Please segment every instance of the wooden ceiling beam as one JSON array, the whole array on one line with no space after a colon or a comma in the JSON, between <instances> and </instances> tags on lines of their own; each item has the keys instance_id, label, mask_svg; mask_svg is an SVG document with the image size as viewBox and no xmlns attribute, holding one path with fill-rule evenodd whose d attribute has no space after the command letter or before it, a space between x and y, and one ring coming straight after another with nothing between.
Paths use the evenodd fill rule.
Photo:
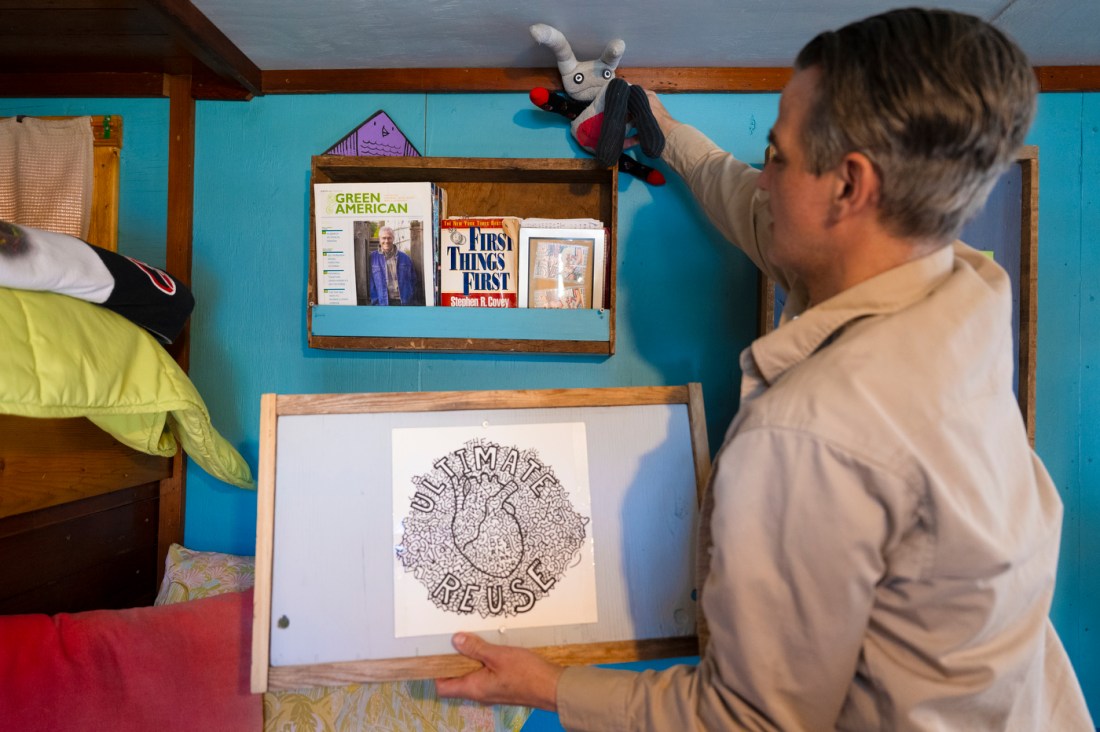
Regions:
<instances>
[{"instance_id":1,"label":"wooden ceiling beam","mask_svg":"<svg viewBox=\"0 0 1100 732\"><path fill-rule=\"evenodd\" d=\"M199 61L215 72L241 85L250 95L261 94L261 71L234 43L188 0L144 0L150 8L167 22L169 33Z\"/></svg>"},{"instance_id":2,"label":"wooden ceiling beam","mask_svg":"<svg viewBox=\"0 0 1100 732\"><path fill-rule=\"evenodd\" d=\"M46 72L42 73L0 73L0 95L7 97L160 97L165 96L164 75L156 72L83 72L61 73Z\"/></svg>"},{"instance_id":3,"label":"wooden ceiling beam","mask_svg":"<svg viewBox=\"0 0 1100 732\"><path fill-rule=\"evenodd\" d=\"M0 73L0 97L57 98L101 97L108 98L159 98L169 96L168 78L173 75L156 72L87 72L79 73L33 72L29 73ZM246 101L253 96L238 85L202 67L191 79L191 95L195 100Z\"/></svg>"}]
</instances>

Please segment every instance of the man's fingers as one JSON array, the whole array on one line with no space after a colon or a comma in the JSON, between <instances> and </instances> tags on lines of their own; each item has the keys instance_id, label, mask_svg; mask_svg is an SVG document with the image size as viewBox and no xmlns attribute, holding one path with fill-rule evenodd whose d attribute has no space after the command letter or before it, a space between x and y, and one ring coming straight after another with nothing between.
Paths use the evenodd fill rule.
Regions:
<instances>
[{"instance_id":1,"label":"man's fingers","mask_svg":"<svg viewBox=\"0 0 1100 732\"><path fill-rule=\"evenodd\" d=\"M466 698L484 703L515 704L556 711L556 690L562 667L547 662L529 650L496 645L470 633L457 633L452 638L452 645L461 655L482 663L481 667L461 677L435 680L439 696Z\"/></svg>"},{"instance_id":2,"label":"man's fingers","mask_svg":"<svg viewBox=\"0 0 1100 732\"><path fill-rule=\"evenodd\" d=\"M457 633L452 638L452 645L458 652L467 657L487 665L488 657L492 655L492 645L475 635L467 633Z\"/></svg>"},{"instance_id":3,"label":"man's fingers","mask_svg":"<svg viewBox=\"0 0 1100 732\"><path fill-rule=\"evenodd\" d=\"M474 691L472 687L469 675L459 677L436 679L436 686L437 694L441 697L458 697L472 699Z\"/></svg>"}]
</instances>

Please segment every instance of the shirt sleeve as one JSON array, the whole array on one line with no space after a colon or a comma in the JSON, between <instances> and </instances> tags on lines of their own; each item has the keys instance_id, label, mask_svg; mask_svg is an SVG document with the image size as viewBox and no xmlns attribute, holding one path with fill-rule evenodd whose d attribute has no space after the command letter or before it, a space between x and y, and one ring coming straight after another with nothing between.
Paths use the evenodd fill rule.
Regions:
<instances>
[{"instance_id":1,"label":"shirt sleeve","mask_svg":"<svg viewBox=\"0 0 1100 732\"><path fill-rule=\"evenodd\" d=\"M912 508L903 480L813 436L787 429L756 428L737 435L719 454L712 486L715 500L712 527L714 541L709 574L703 587L702 604L712 638L697 668L677 667L660 672L635 673L587 668L567 669L558 686L559 715L567 730L832 730L853 682L877 584L884 575L889 535L900 527L899 514Z\"/></svg>"},{"instance_id":2,"label":"shirt sleeve","mask_svg":"<svg viewBox=\"0 0 1100 732\"><path fill-rule=\"evenodd\" d=\"M771 243L771 217L767 205L767 193L757 188L757 180L761 172L723 150L698 130L686 124L679 124L668 133L663 158L684 180L710 220L725 237L748 255L753 262L770 277L785 287L787 283L781 272L775 271L767 261L766 253Z\"/></svg>"}]
</instances>

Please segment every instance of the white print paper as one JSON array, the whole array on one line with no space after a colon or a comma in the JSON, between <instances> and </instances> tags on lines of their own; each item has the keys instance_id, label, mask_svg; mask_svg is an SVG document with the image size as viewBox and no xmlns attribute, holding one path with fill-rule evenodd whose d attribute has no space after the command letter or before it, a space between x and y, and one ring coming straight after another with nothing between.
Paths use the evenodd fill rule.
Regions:
<instances>
[{"instance_id":1,"label":"white print paper","mask_svg":"<svg viewBox=\"0 0 1100 732\"><path fill-rule=\"evenodd\" d=\"M394 569L395 637L424 636L457 632L593 623L598 620L585 426L582 422L553 424L392 429L395 564Z\"/></svg>"}]
</instances>

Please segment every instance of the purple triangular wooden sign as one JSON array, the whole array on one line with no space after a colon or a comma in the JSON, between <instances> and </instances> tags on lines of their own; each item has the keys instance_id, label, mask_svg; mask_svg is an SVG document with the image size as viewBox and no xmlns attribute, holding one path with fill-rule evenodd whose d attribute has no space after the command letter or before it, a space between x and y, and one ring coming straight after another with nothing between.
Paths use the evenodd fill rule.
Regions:
<instances>
[{"instance_id":1,"label":"purple triangular wooden sign","mask_svg":"<svg viewBox=\"0 0 1100 732\"><path fill-rule=\"evenodd\" d=\"M420 156L419 152L384 111L379 110L323 153L330 155L363 156Z\"/></svg>"}]
</instances>

